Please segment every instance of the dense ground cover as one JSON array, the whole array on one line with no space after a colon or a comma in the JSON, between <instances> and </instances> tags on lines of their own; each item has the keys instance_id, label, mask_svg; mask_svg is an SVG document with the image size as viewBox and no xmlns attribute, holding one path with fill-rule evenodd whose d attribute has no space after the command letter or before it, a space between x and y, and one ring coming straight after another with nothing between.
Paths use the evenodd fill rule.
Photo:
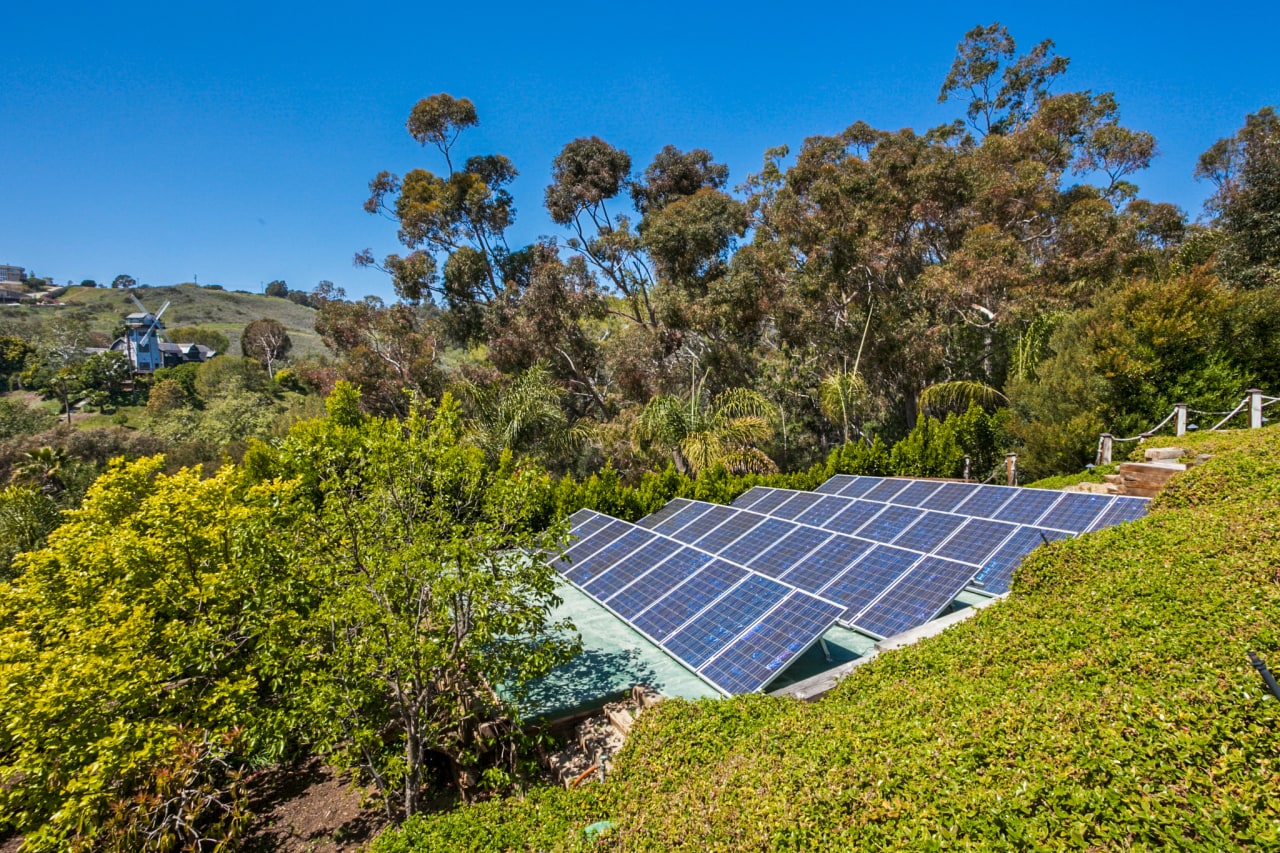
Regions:
<instances>
[{"instance_id":1,"label":"dense ground cover","mask_svg":"<svg viewBox=\"0 0 1280 853\"><path fill-rule=\"evenodd\" d=\"M750 849L1260 849L1280 846L1280 743L1275 736L1280 710L1245 656L1251 650L1280 666L1280 427L1248 432L1185 437L1177 442L1216 457L1176 479L1156 501L1149 518L1039 550L1019 569L1012 598L929 641L880 657L815 705L762 696L690 703L673 700L641 718L608 783L581 791L537 790L522 799L501 800L412 821L376 842L378 853L447 849L745 850ZM614 822L598 844L588 843L583 829L600 819Z\"/></svg>"}]
</instances>

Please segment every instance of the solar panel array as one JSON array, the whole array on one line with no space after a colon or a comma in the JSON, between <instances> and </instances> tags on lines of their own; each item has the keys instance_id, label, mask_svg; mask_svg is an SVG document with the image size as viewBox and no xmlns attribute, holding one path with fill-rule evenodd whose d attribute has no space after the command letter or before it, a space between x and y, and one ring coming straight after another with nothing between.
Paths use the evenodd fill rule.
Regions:
<instances>
[{"instance_id":1,"label":"solar panel array","mask_svg":"<svg viewBox=\"0 0 1280 853\"><path fill-rule=\"evenodd\" d=\"M575 540L557 566L567 578L679 660L728 694L746 693L762 689L795 656L804 652L835 622L842 608L794 586L764 575L662 534L585 509L571 516L571 535ZM725 507L714 507L731 518L742 514ZM719 534L726 540L732 526Z\"/></svg>"},{"instance_id":2,"label":"solar panel array","mask_svg":"<svg viewBox=\"0 0 1280 853\"><path fill-rule=\"evenodd\" d=\"M570 580L727 694L760 690L836 621L877 637L888 637L932 620L970 584L993 593L1006 591L1014 569L1036 545L1142 516L1148 502L1136 498L894 478L837 476L812 493L756 487L728 506L678 499L634 525L584 510L571 518L574 543L558 567Z\"/></svg>"}]
</instances>

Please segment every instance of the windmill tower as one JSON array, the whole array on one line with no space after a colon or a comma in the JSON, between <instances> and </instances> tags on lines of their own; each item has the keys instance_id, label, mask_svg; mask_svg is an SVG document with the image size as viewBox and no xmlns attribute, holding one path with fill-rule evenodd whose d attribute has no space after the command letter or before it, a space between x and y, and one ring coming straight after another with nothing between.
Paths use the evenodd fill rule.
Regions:
<instances>
[{"instance_id":1,"label":"windmill tower","mask_svg":"<svg viewBox=\"0 0 1280 853\"><path fill-rule=\"evenodd\" d=\"M158 313L151 314L132 292L128 295L140 311L126 316L125 320L126 328L124 338L126 352L135 373L150 373L164 366L159 342L162 338L167 342L161 322L161 318L170 305L170 301L165 302Z\"/></svg>"}]
</instances>

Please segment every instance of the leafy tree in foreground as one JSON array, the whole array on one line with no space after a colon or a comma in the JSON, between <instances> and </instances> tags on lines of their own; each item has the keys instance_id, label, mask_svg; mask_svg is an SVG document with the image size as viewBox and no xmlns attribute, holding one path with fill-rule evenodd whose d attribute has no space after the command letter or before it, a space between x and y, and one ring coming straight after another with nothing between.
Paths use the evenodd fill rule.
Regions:
<instances>
[{"instance_id":1,"label":"leafy tree in foreground","mask_svg":"<svg viewBox=\"0 0 1280 853\"><path fill-rule=\"evenodd\" d=\"M291 526L279 507L289 506L287 485L267 484L250 488L232 465L206 480L195 469L164 476L162 456L129 463L118 461L89 490L82 508L71 512L43 549L18 556L14 581L0 585L0 772L0 832L23 832L26 850L100 849L143 850L208 849L242 829L245 819L225 757L231 749L269 759L277 756L284 725L273 725L273 689L288 677L278 671L265 675L259 654L274 643L291 648L288 596L288 555L280 553L278 530Z\"/></svg>"},{"instance_id":2,"label":"leafy tree in foreground","mask_svg":"<svg viewBox=\"0 0 1280 853\"><path fill-rule=\"evenodd\" d=\"M330 419L297 425L280 452L285 469L299 473L314 502L301 529L313 584L324 591L312 646L298 651L308 672L304 696L310 701L318 737L365 773L385 796L389 817L397 791L406 816L421 809L432 753L446 757L461 795L469 799L481 785L503 787L516 771L518 703L523 685L570 658L578 649L567 624L549 624L548 612L557 602L557 576L545 556L557 550L562 530L545 531L533 508L545 505L551 483L541 472L513 470L509 455L493 468L479 449L465 445L458 405L446 394L433 418L415 404L405 421L361 417L355 390L341 382L330 400Z\"/></svg>"}]
</instances>

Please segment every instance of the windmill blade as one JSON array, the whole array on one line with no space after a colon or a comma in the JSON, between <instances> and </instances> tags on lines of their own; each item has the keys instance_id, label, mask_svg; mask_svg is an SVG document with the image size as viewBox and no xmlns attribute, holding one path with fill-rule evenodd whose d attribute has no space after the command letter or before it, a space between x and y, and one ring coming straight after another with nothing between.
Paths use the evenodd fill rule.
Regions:
<instances>
[{"instance_id":1,"label":"windmill blade","mask_svg":"<svg viewBox=\"0 0 1280 853\"><path fill-rule=\"evenodd\" d=\"M135 295L132 291L129 291L128 295L137 307L142 313L150 313Z\"/></svg>"},{"instance_id":2,"label":"windmill blade","mask_svg":"<svg viewBox=\"0 0 1280 853\"><path fill-rule=\"evenodd\" d=\"M155 316L155 320L152 326L152 328L159 337L167 343L172 343L164 332L160 322L161 317L171 305L171 301L166 301L159 311Z\"/></svg>"}]
</instances>

